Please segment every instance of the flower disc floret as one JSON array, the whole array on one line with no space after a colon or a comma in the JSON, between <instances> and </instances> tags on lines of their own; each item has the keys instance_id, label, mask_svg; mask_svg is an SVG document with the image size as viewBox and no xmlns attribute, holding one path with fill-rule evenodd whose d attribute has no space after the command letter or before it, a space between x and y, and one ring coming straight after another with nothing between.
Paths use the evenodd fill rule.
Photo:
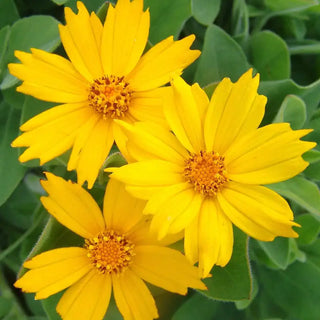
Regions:
<instances>
[{"instance_id":1,"label":"flower disc floret","mask_svg":"<svg viewBox=\"0 0 320 320\"><path fill-rule=\"evenodd\" d=\"M197 154L191 154L189 158L185 160L185 165L183 174L186 180L194 186L194 190L206 196L215 196L220 189L228 180L224 162L224 157L213 151L209 152L201 151Z\"/></svg>"},{"instance_id":2,"label":"flower disc floret","mask_svg":"<svg viewBox=\"0 0 320 320\"><path fill-rule=\"evenodd\" d=\"M104 119L118 119L123 118L129 109L132 93L128 83L124 81L124 77L119 77L111 75L112 76L104 76L93 81L90 87L88 96L89 104L92 107L99 113L101 113Z\"/></svg>"},{"instance_id":3,"label":"flower disc floret","mask_svg":"<svg viewBox=\"0 0 320 320\"><path fill-rule=\"evenodd\" d=\"M134 255L134 244L124 236L118 233L113 230L107 230L107 231L100 233L94 238L85 240L85 247L88 251L87 256L90 260L93 266L97 268L100 273L105 274L105 273L112 274L118 274L124 271L132 262L132 258Z\"/></svg>"}]
</instances>

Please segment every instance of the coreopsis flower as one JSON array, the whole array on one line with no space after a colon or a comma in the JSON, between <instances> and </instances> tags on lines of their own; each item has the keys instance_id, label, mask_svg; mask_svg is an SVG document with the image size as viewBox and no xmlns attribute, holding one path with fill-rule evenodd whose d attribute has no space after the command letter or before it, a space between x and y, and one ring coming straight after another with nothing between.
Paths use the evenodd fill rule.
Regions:
<instances>
[{"instance_id":1,"label":"coreopsis flower","mask_svg":"<svg viewBox=\"0 0 320 320\"><path fill-rule=\"evenodd\" d=\"M57 311L63 319L78 320L98 320L103 318L108 307L110 296L112 291L119 310L125 319L133 319L150 320L158 317L157 310L153 297L143 280L170 291L185 295L188 287L205 289L204 284L200 281L197 268L193 267L187 259L179 252L160 244L153 235L149 232L148 223L142 213L145 202L132 197L125 190L123 184L117 181L109 182L105 194L102 214L99 207L90 194L78 185L64 180L51 174L47 173L47 181L42 181L42 185L48 193L48 197L42 197L41 200L46 209L62 224L85 239L83 247L69 247L54 249L40 254L25 262L24 267L30 269L14 285L26 292L36 292L35 299L44 299L67 288L57 306Z\"/></svg>"},{"instance_id":2,"label":"coreopsis flower","mask_svg":"<svg viewBox=\"0 0 320 320\"><path fill-rule=\"evenodd\" d=\"M204 91L196 84L190 87L178 76L172 83L173 96L165 103L164 111L171 130L152 124L140 123L133 125L124 125L128 131L128 152L138 161L110 171L114 172L111 176L126 183L128 190L137 197L149 200L144 212L154 215L151 225L152 229L157 231L160 238L167 234L185 230L184 248L186 256L194 263L198 261L203 276L207 276L213 265L225 266L230 259L233 247L233 224L252 237L264 241L272 241L276 236L296 237L297 233L291 228L298 225L293 221L293 214L287 202L277 193L262 185L274 183L288 179L303 171L309 164L300 157L305 152L314 147L316 143L298 140L311 130L292 130L288 123L271 124L258 128L264 115L266 97L257 93L259 82L259 75L252 77L252 70L248 70L235 84L227 77L219 83L209 101Z\"/></svg>"},{"instance_id":3,"label":"coreopsis flower","mask_svg":"<svg viewBox=\"0 0 320 320\"><path fill-rule=\"evenodd\" d=\"M183 69L195 60L201 53L197 50L188 50L194 39L193 35L175 42L171 36L157 44L142 56L148 38L150 18L148 10L143 12L143 0L119 0L114 8L110 3L104 26L94 12L89 14L82 2L78 2L78 14L74 14L70 8L65 8L66 25L59 25L61 40L70 61L58 55L32 48L30 53L16 51L15 55L23 64L9 64L9 71L24 82L16 90L42 100L56 102L61 104L38 115L23 124L20 129L25 132L11 144L15 147L29 147L18 159L23 162L36 158L43 164L72 148L72 152L68 163L68 170L77 170L79 184L87 181L90 189L115 140L121 152L126 155L125 144L126 138L114 119L121 119L126 122L143 121L163 121L162 106L162 98L167 90L159 87L170 81L173 75L181 73Z\"/></svg>"}]
</instances>

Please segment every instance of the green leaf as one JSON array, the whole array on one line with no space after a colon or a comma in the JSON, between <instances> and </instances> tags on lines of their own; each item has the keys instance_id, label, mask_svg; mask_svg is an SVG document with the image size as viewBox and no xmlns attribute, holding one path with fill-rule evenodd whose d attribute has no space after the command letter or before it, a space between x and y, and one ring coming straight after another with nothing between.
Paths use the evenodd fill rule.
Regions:
<instances>
[{"instance_id":1,"label":"green leaf","mask_svg":"<svg viewBox=\"0 0 320 320\"><path fill-rule=\"evenodd\" d=\"M1 0L0 3L0 28L4 27L2 26L10 25L15 21L20 18L17 8L15 4L14 0ZM1 53L1 49L0 51Z\"/></svg>"},{"instance_id":2,"label":"green leaf","mask_svg":"<svg viewBox=\"0 0 320 320\"><path fill-rule=\"evenodd\" d=\"M253 277L252 280L252 294L250 298L251 299L245 300L240 300L235 302L235 305L238 310L243 310L247 308L252 303L256 296L259 290L258 285L258 283L255 277Z\"/></svg>"},{"instance_id":3,"label":"green leaf","mask_svg":"<svg viewBox=\"0 0 320 320\"><path fill-rule=\"evenodd\" d=\"M163 320L171 319L174 320L197 320L195 319L204 320L215 320L213 319L222 320L230 319L245 320L243 314L238 311L235 307L233 303L227 302L221 303L220 301L216 301L212 299L209 299L203 295L199 293L194 293L175 313L172 318L164 318Z\"/></svg>"},{"instance_id":4,"label":"green leaf","mask_svg":"<svg viewBox=\"0 0 320 320\"><path fill-rule=\"evenodd\" d=\"M275 11L279 13L281 10L281 14L294 12L299 11L318 5L318 1L314 0L280 0L282 1L276 0L264 0L264 2L267 8L273 11Z\"/></svg>"},{"instance_id":5,"label":"green leaf","mask_svg":"<svg viewBox=\"0 0 320 320\"><path fill-rule=\"evenodd\" d=\"M316 219L310 214L302 214L304 215L300 215L294 220L301 225L301 228L297 229L299 236L296 240L299 245L308 245L316 241L317 238L320 232L320 221Z\"/></svg>"},{"instance_id":6,"label":"green leaf","mask_svg":"<svg viewBox=\"0 0 320 320\"><path fill-rule=\"evenodd\" d=\"M29 309L31 310L32 314L39 316L45 316L45 313L42 307L42 305L40 301L34 299L34 294L32 293L25 293L24 296L26 303Z\"/></svg>"},{"instance_id":7,"label":"green leaf","mask_svg":"<svg viewBox=\"0 0 320 320\"><path fill-rule=\"evenodd\" d=\"M12 27L10 37L8 43L8 50L6 56L6 63L19 61L14 56L14 51L17 50L28 51L32 48L38 48L49 52L55 50L60 43L60 39L58 29L58 21L54 18L50 16L40 15L19 19ZM18 82L18 79L9 74L8 69L0 86L1 90L6 89L14 85Z\"/></svg>"},{"instance_id":8,"label":"green leaf","mask_svg":"<svg viewBox=\"0 0 320 320\"><path fill-rule=\"evenodd\" d=\"M3 318L9 311L12 307L12 301L8 298L0 296L0 318L3 319Z\"/></svg>"},{"instance_id":9,"label":"green leaf","mask_svg":"<svg viewBox=\"0 0 320 320\"><path fill-rule=\"evenodd\" d=\"M29 259L45 251L51 250L57 248L63 247L78 246L82 246L84 242L82 238L65 227L58 222L52 217L50 216L48 221L38 241L35 245L32 250L29 254L27 258ZM26 269L22 267L18 275L20 277L25 273Z\"/></svg>"},{"instance_id":10,"label":"green leaf","mask_svg":"<svg viewBox=\"0 0 320 320\"><path fill-rule=\"evenodd\" d=\"M302 128L305 122L306 118L306 106L304 101L299 97L295 95L288 95L284 100L273 122L277 123L282 122L289 122L293 130L294 129L298 129Z\"/></svg>"},{"instance_id":11,"label":"green leaf","mask_svg":"<svg viewBox=\"0 0 320 320\"><path fill-rule=\"evenodd\" d=\"M160 41L172 35L177 39L185 23L191 16L191 9L190 0L161 1L157 0L145 0L144 3L145 8L150 8L150 28L149 39L152 44L155 44Z\"/></svg>"},{"instance_id":12,"label":"green leaf","mask_svg":"<svg viewBox=\"0 0 320 320\"><path fill-rule=\"evenodd\" d=\"M204 25L209 25L213 23L219 12L220 8L221 0L192 0L191 3L192 14L196 20L200 23Z\"/></svg>"},{"instance_id":13,"label":"green leaf","mask_svg":"<svg viewBox=\"0 0 320 320\"><path fill-rule=\"evenodd\" d=\"M269 242L257 241L259 245L264 251L269 258L278 268L282 269L286 269L289 263L289 252L290 254L289 245L289 240L286 238L279 237L274 240L275 241Z\"/></svg>"},{"instance_id":14,"label":"green leaf","mask_svg":"<svg viewBox=\"0 0 320 320\"><path fill-rule=\"evenodd\" d=\"M287 95L292 94L299 96L306 104L307 114L307 121L309 121L312 116L314 112L318 107L319 102L320 98L320 82L319 80L307 86L300 86L290 79L285 80L267 81L261 81L258 92L268 97L268 101L266 109L266 114L263 121L263 124L270 123L277 113L280 107L283 100Z\"/></svg>"},{"instance_id":15,"label":"green leaf","mask_svg":"<svg viewBox=\"0 0 320 320\"><path fill-rule=\"evenodd\" d=\"M200 291L206 296L217 300L234 301L245 299L249 299L251 294L252 287L251 270L250 272L248 253L248 236L238 229L234 227L234 244L232 258L225 268L215 266L211 272L213 276L204 280L204 281L208 289L207 291Z\"/></svg>"},{"instance_id":16,"label":"green leaf","mask_svg":"<svg viewBox=\"0 0 320 320\"><path fill-rule=\"evenodd\" d=\"M233 2L232 13L232 21L231 19L232 27L232 34L236 37L238 41L242 40L246 41L249 31L249 17L248 8L246 3L245 0L236 0Z\"/></svg>"},{"instance_id":17,"label":"green leaf","mask_svg":"<svg viewBox=\"0 0 320 320\"><path fill-rule=\"evenodd\" d=\"M218 307L218 302L214 301L215 300L210 299L203 295L198 293L193 294L176 312L171 320L195 320L193 319L209 320L213 319L216 315Z\"/></svg>"},{"instance_id":18,"label":"green leaf","mask_svg":"<svg viewBox=\"0 0 320 320\"><path fill-rule=\"evenodd\" d=\"M3 127L2 132L0 146L0 179L1 183L0 192L0 206L5 202L15 189L20 181L23 177L26 170L18 161L18 150L11 147L11 143L18 134L19 121L20 117L20 112L11 108L7 104L3 103L0 106L0 127Z\"/></svg>"},{"instance_id":19,"label":"green leaf","mask_svg":"<svg viewBox=\"0 0 320 320\"><path fill-rule=\"evenodd\" d=\"M304 263L296 262L288 267L285 271L278 270L276 271L272 271L265 268L259 268L259 274L262 284L262 288L280 308L284 310L288 318L286 319L313 320L318 319L320 312L320 304L318 303L320 298L320 268L309 260Z\"/></svg>"},{"instance_id":20,"label":"green leaf","mask_svg":"<svg viewBox=\"0 0 320 320\"><path fill-rule=\"evenodd\" d=\"M62 295L62 293L60 292L58 293L53 295L48 298L41 301L43 308L48 318L48 320L61 320L61 318L58 314L56 310L56 307Z\"/></svg>"},{"instance_id":21,"label":"green leaf","mask_svg":"<svg viewBox=\"0 0 320 320\"><path fill-rule=\"evenodd\" d=\"M253 35L250 40L249 44L250 48L251 60L252 63L260 74L262 80L276 80L285 79L290 77L290 58L287 46L284 40L274 33L270 31L263 31Z\"/></svg>"},{"instance_id":22,"label":"green leaf","mask_svg":"<svg viewBox=\"0 0 320 320\"><path fill-rule=\"evenodd\" d=\"M308 179L313 180L320 181L320 162L316 162L311 164L305 169L304 174Z\"/></svg>"},{"instance_id":23,"label":"green leaf","mask_svg":"<svg viewBox=\"0 0 320 320\"><path fill-rule=\"evenodd\" d=\"M105 0L82 0L82 1L86 7L89 12L93 12L92 11L96 12L106 1ZM69 0L64 2L65 6L71 7L74 12L76 12L78 11L77 6L77 1L79 0ZM113 3L116 1L112 0L106 2L111 2ZM57 1L61 1L63 0L59 0Z\"/></svg>"},{"instance_id":24,"label":"green leaf","mask_svg":"<svg viewBox=\"0 0 320 320\"><path fill-rule=\"evenodd\" d=\"M206 31L202 53L199 59L194 81L199 83L201 86L205 86L213 82L219 81L225 77L229 77L235 82L244 72L248 70L249 66L247 62L246 57L240 46L227 33L217 26L213 25L208 27L207 31Z\"/></svg>"},{"instance_id":25,"label":"green leaf","mask_svg":"<svg viewBox=\"0 0 320 320\"><path fill-rule=\"evenodd\" d=\"M320 151L313 149L314 150L310 150L303 154L303 159L311 164L315 163L319 161L320 161Z\"/></svg>"},{"instance_id":26,"label":"green leaf","mask_svg":"<svg viewBox=\"0 0 320 320\"><path fill-rule=\"evenodd\" d=\"M318 41L312 41L312 43L311 43L308 41L299 41L301 42L289 45L289 53L292 55L300 55L315 54L319 54L320 52L320 42Z\"/></svg>"},{"instance_id":27,"label":"green leaf","mask_svg":"<svg viewBox=\"0 0 320 320\"><path fill-rule=\"evenodd\" d=\"M318 219L320 219L320 194L318 186L314 183L302 177L298 176L293 178L286 181L282 182L276 184L268 185L269 188L277 192L283 196L295 202L302 207L314 215Z\"/></svg>"},{"instance_id":28,"label":"green leaf","mask_svg":"<svg viewBox=\"0 0 320 320\"><path fill-rule=\"evenodd\" d=\"M5 64L5 57L7 46L9 40L10 32L10 28L8 25L0 30L0 81L2 80L2 76L1 76L3 72L6 67Z\"/></svg>"},{"instance_id":29,"label":"green leaf","mask_svg":"<svg viewBox=\"0 0 320 320\"><path fill-rule=\"evenodd\" d=\"M69 0L50 0L53 2L58 5L63 5Z\"/></svg>"},{"instance_id":30,"label":"green leaf","mask_svg":"<svg viewBox=\"0 0 320 320\"><path fill-rule=\"evenodd\" d=\"M25 230L29 228L32 223L34 218L32 214L37 207L39 198L33 194L27 186L23 180L15 189L6 203L5 203L0 207L0 211L1 223L10 226L14 227L20 230Z\"/></svg>"},{"instance_id":31,"label":"green leaf","mask_svg":"<svg viewBox=\"0 0 320 320\"><path fill-rule=\"evenodd\" d=\"M22 93L16 91L16 85L5 90L3 90L1 91L5 102L7 103L12 107L18 109L22 109L23 106L26 98L26 95Z\"/></svg>"}]
</instances>

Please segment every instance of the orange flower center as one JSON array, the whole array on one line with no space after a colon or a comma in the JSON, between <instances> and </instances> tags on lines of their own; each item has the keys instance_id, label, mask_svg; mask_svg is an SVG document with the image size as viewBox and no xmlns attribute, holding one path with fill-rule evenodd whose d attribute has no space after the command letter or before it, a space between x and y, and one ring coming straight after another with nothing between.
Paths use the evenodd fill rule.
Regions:
<instances>
[{"instance_id":1,"label":"orange flower center","mask_svg":"<svg viewBox=\"0 0 320 320\"><path fill-rule=\"evenodd\" d=\"M109 273L107 274L115 273L117 274L122 272L124 270L131 264L134 253L134 244L129 240L125 237L112 230L106 230L94 238L85 240L85 246L84 246L87 250L87 256L91 261L94 267L96 267L100 273Z\"/></svg>"},{"instance_id":2,"label":"orange flower center","mask_svg":"<svg viewBox=\"0 0 320 320\"><path fill-rule=\"evenodd\" d=\"M197 154L191 154L189 158L185 160L184 175L185 179L194 186L194 189L198 192L206 196L214 196L228 180L225 168L224 161L224 157L219 155L218 153L212 152L201 151Z\"/></svg>"},{"instance_id":3,"label":"orange flower center","mask_svg":"<svg viewBox=\"0 0 320 320\"><path fill-rule=\"evenodd\" d=\"M132 94L132 90L130 90L128 83L124 81L124 77L119 77L110 75L112 76L104 76L100 78L94 80L90 87L88 96L89 104L92 107L98 112L101 113L104 119L110 118L113 119L119 119L124 117L127 112L129 108L130 103Z\"/></svg>"}]
</instances>

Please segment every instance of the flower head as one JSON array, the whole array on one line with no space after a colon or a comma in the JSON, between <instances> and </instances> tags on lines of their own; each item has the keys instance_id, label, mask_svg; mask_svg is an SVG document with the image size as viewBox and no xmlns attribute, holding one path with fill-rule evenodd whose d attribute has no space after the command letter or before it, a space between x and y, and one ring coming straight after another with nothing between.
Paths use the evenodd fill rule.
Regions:
<instances>
[{"instance_id":1,"label":"flower head","mask_svg":"<svg viewBox=\"0 0 320 320\"><path fill-rule=\"evenodd\" d=\"M43 186L49 195L41 198L42 203L51 214L61 223L85 239L83 247L71 247L54 249L40 254L25 262L24 266L30 270L14 284L26 292L36 292L36 299L44 299L68 287L57 305L57 310L63 319L91 320L98 320L103 318L108 306L112 289L117 306L125 319L153 319L157 317L157 310L152 296L143 280L170 291L186 295L187 287L206 289L198 277L198 272L180 252L163 246L171 242L169 238L161 244L156 239L149 231L149 223L142 213L145 202L134 198L125 191L123 184L116 181L110 181L106 190L104 201L103 216L92 196L78 185L64 180L51 174L47 173L47 181L42 181Z\"/></svg>"},{"instance_id":2,"label":"flower head","mask_svg":"<svg viewBox=\"0 0 320 320\"><path fill-rule=\"evenodd\" d=\"M31 49L31 53L16 51L15 55L23 64L9 64L9 71L24 82L16 90L46 101L63 103L40 114L31 119L21 126L21 130L26 131L11 144L15 147L29 147L19 158L22 162L39 157L42 164L60 155L72 147L72 151L68 164L68 170L76 169L80 185L87 180L90 189L98 174L100 168L107 156L114 141L125 156L127 155L125 145L126 137L115 120L120 119L129 123L146 120L160 122L164 122L162 107L162 97L167 93L167 88L159 88L196 59L201 53L197 50L188 50L194 39L192 35L176 42L170 37L157 44L142 56L148 37L150 17L148 10L143 12L143 0L119 0L114 8L110 3L104 25L94 13L89 14L82 2L78 2L78 14L74 14L70 8L65 8L66 25L59 25L61 40L70 61L60 56L36 49Z\"/></svg>"},{"instance_id":3,"label":"flower head","mask_svg":"<svg viewBox=\"0 0 320 320\"><path fill-rule=\"evenodd\" d=\"M316 143L298 140L311 130L302 130L292 131L288 123L272 124L259 128L264 112L266 97L258 94L259 75L253 77L250 69L234 84L227 77L218 85L209 101L204 91L196 84L190 87L179 77L174 79L172 85L172 97L165 103L164 110L170 127L170 131L155 124L139 123L133 125L121 124L128 130L128 152L138 161L113 170L112 178L125 182L129 191L136 196L148 200L144 213L154 214L151 225L152 229L157 231L160 238L167 234L185 230L185 254L194 263L198 260L203 276L207 276L214 264L225 266L231 258L233 243L233 232L232 223L254 238L265 241L272 241L276 236L297 237L296 232L291 228L298 225L293 221L293 214L287 202L276 193L261 185L273 183L288 179L303 171L308 164L300 155L314 147Z\"/></svg>"}]
</instances>

